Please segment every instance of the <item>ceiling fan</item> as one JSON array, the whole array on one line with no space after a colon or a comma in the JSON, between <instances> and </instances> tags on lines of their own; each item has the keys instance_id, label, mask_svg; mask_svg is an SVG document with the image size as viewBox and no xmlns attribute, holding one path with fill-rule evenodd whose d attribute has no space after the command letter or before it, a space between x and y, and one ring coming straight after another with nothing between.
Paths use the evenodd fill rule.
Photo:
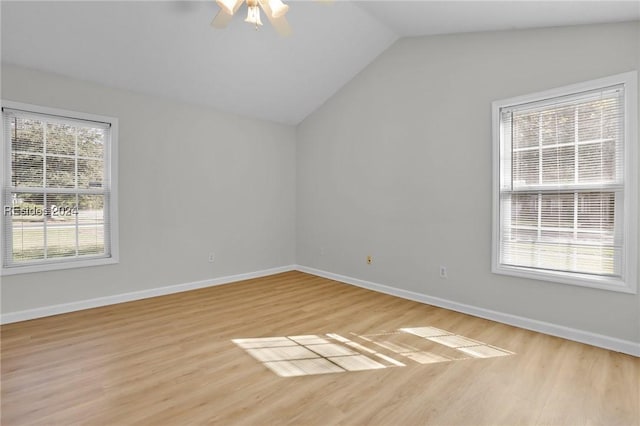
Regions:
<instances>
[{"instance_id":1,"label":"ceiling fan","mask_svg":"<svg viewBox=\"0 0 640 426\"><path fill-rule=\"evenodd\" d=\"M285 17L289 7L280 0L216 0L216 3L220 6L220 10L211 23L213 27L221 29L226 27L240 7L246 2L248 11L245 22L255 25L256 29L263 25L260 18L260 9L263 10L271 24L280 35L285 36L290 36L292 31L288 22Z\"/></svg>"}]
</instances>

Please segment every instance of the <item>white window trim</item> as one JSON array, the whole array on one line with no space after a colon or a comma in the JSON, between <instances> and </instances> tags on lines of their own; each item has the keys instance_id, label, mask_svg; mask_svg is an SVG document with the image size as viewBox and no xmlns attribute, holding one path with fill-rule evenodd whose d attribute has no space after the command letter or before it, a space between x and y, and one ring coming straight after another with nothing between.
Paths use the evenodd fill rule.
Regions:
<instances>
[{"instance_id":1,"label":"white window trim","mask_svg":"<svg viewBox=\"0 0 640 426\"><path fill-rule=\"evenodd\" d=\"M492 102L493 173L492 251L492 273L607 290L636 294L638 287L638 167L640 163L637 156L638 136L638 71L624 73L535 93ZM625 167L624 181L625 185L624 232L625 237L622 273L622 278L600 277L591 275L557 271L546 271L529 268L503 265L499 263L500 233L500 157L501 147L500 138L501 132L500 109L511 106L554 98L624 83L625 89L624 155Z\"/></svg>"},{"instance_id":2,"label":"white window trim","mask_svg":"<svg viewBox=\"0 0 640 426\"><path fill-rule=\"evenodd\" d=\"M66 110L11 101L1 100L1 107L37 113L90 121L106 122L111 124L109 151L106 155L106 169L110 176L110 208L108 213L110 220L111 256L107 257L73 260L61 258L55 261L19 266L5 267L0 261L0 275L5 276L18 274L39 272L115 264L119 262L118 202L118 118ZM0 152L6 154L10 148L10 141L5 140L4 120L0 118ZM0 161L0 190L4 192L6 188L5 161ZM5 248L3 231L3 226L0 226L0 260Z\"/></svg>"}]
</instances>

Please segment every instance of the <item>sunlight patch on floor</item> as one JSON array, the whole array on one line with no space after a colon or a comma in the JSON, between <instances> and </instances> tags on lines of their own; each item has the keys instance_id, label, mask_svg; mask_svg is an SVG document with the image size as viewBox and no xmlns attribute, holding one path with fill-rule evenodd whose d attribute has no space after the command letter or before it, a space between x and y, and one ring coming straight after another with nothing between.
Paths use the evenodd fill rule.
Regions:
<instances>
[{"instance_id":1,"label":"sunlight patch on floor","mask_svg":"<svg viewBox=\"0 0 640 426\"><path fill-rule=\"evenodd\" d=\"M334 333L329 333L324 336L316 335L307 335L232 339L233 342L277 375L283 377L290 377L382 369L393 367L405 367L406 363L429 364L456 361L473 358L488 358L512 355L515 353L470 338L433 327L400 328L394 331L365 334L350 333L351 339ZM403 361L397 360L398 355Z\"/></svg>"},{"instance_id":2,"label":"sunlight patch on floor","mask_svg":"<svg viewBox=\"0 0 640 426\"><path fill-rule=\"evenodd\" d=\"M404 328L399 330L407 333L412 334L456 350L473 358L487 358L512 355L515 354L510 351L483 343L479 341L463 336L454 334L447 331L438 329L433 327L421 327L417 328Z\"/></svg>"}]
</instances>

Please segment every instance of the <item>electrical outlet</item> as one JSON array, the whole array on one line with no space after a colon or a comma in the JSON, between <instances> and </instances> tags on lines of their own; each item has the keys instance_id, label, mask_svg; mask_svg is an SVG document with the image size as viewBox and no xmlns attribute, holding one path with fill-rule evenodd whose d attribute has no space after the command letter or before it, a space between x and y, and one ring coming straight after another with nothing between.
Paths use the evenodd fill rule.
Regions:
<instances>
[{"instance_id":1,"label":"electrical outlet","mask_svg":"<svg viewBox=\"0 0 640 426\"><path fill-rule=\"evenodd\" d=\"M370 265L371 263L372 265L372 256L370 255L369 254L366 258L366 263Z\"/></svg>"},{"instance_id":2,"label":"electrical outlet","mask_svg":"<svg viewBox=\"0 0 640 426\"><path fill-rule=\"evenodd\" d=\"M439 272L440 278L445 279L447 279L448 276L447 271L447 267L442 265L441 265L439 269Z\"/></svg>"},{"instance_id":3,"label":"electrical outlet","mask_svg":"<svg viewBox=\"0 0 640 426\"><path fill-rule=\"evenodd\" d=\"M320 255L323 256L325 255L325 249L326 248L322 247L320 249Z\"/></svg>"},{"instance_id":4,"label":"electrical outlet","mask_svg":"<svg viewBox=\"0 0 640 426\"><path fill-rule=\"evenodd\" d=\"M208 262L213 263L215 260L215 254L214 252L210 252L208 258Z\"/></svg>"}]
</instances>

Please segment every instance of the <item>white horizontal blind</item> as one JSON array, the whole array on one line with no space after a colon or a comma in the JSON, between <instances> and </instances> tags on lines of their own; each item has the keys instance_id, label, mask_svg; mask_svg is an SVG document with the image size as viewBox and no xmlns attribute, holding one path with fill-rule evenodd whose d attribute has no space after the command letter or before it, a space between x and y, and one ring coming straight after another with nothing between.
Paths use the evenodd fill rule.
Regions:
<instances>
[{"instance_id":1,"label":"white horizontal blind","mask_svg":"<svg viewBox=\"0 0 640 426\"><path fill-rule=\"evenodd\" d=\"M110 196L109 152L110 124L3 108L2 114L4 122L6 155L3 200L3 230L5 244L2 261L5 268L33 264L66 262L81 259L111 257L109 210Z\"/></svg>"},{"instance_id":2,"label":"white horizontal blind","mask_svg":"<svg viewBox=\"0 0 640 426\"><path fill-rule=\"evenodd\" d=\"M502 265L594 275L619 277L622 272L624 177L624 85L531 103L500 109L501 133L500 195L500 235L499 258Z\"/></svg>"}]
</instances>

